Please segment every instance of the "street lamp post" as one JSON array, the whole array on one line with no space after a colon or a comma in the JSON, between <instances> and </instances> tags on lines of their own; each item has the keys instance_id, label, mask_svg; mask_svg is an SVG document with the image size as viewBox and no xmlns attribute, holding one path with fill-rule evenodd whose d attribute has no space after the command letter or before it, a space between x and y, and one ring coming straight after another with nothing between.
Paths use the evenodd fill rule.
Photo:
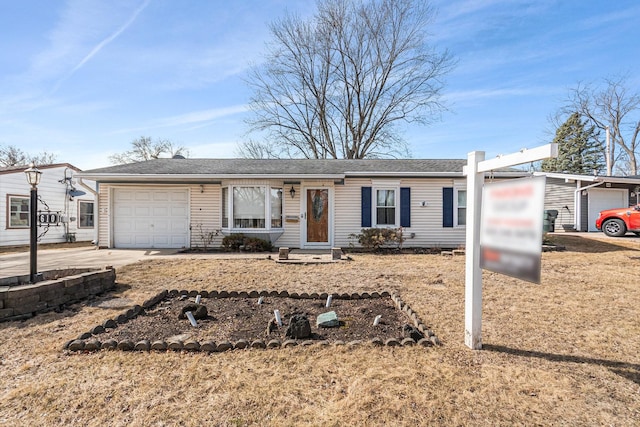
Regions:
<instances>
[{"instance_id":1,"label":"street lamp post","mask_svg":"<svg viewBox=\"0 0 640 427\"><path fill-rule=\"evenodd\" d=\"M39 184L42 172L37 169L33 163L31 163L29 168L24 171L26 175L28 183L31 185L30 196L30 283L35 283L37 274L37 185Z\"/></svg>"}]
</instances>

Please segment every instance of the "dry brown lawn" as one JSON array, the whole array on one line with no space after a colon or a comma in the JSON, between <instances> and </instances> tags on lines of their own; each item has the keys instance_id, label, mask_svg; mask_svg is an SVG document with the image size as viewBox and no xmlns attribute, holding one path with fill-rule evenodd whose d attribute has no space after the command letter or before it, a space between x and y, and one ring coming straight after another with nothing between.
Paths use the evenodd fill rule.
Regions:
<instances>
[{"instance_id":1,"label":"dry brown lawn","mask_svg":"<svg viewBox=\"0 0 640 427\"><path fill-rule=\"evenodd\" d=\"M543 254L542 284L536 285L492 273L484 272L483 351L471 351L464 346L464 257L447 258L437 255L353 255L353 261L326 265L281 265L268 260L161 259L128 266L118 271L119 295L139 303L163 289L214 290L284 289L300 292L339 292L397 290L443 342L442 347L299 347L276 350L239 350L218 354L101 352L89 354L67 354L60 350L65 342L122 311L80 304L65 312L40 315L26 321L0 324L0 425L14 426L105 425L160 426L189 425L322 425L333 426L356 425L572 425L638 425L640 413L640 247L637 240L596 241L574 236L558 236L556 240L567 245L568 251Z\"/></svg>"}]
</instances>

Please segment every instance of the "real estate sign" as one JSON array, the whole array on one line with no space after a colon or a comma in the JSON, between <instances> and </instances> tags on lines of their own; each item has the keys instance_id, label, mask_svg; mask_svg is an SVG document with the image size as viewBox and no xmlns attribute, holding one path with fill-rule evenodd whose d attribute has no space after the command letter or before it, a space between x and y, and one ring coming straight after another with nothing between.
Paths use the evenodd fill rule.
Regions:
<instances>
[{"instance_id":1,"label":"real estate sign","mask_svg":"<svg viewBox=\"0 0 640 427\"><path fill-rule=\"evenodd\" d=\"M542 231L543 227L543 209L546 177L540 177L517 179L486 183L483 188L482 201L482 211L480 229L480 267L492 271L540 284Z\"/></svg>"}]
</instances>

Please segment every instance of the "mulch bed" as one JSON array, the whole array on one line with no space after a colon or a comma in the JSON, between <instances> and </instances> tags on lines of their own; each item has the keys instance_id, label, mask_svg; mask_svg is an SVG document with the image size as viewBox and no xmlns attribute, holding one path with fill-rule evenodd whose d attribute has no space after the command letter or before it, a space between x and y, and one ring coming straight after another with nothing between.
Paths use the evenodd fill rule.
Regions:
<instances>
[{"instance_id":1,"label":"mulch bed","mask_svg":"<svg viewBox=\"0 0 640 427\"><path fill-rule=\"evenodd\" d=\"M138 306L94 328L77 339L66 343L65 348L75 351L119 348L124 350L183 349L183 343L195 343L194 350L199 349L200 343L210 343L211 352L234 348L255 347L255 342L269 343L277 343L275 347L291 342L291 337L286 336L287 326L294 315L305 315L309 320L312 335L298 341L308 344L314 342L331 343L374 342L379 344L396 345L414 344L422 340L421 344L426 346L438 343L434 334L421 322L417 316L398 296L340 295L333 297L329 308L325 307L326 299L276 292L263 294L260 299L248 295L200 296L199 304L207 308L207 316L196 320L196 327L184 316L185 307L194 303L198 294L173 291L169 293L165 291L153 299L145 302L144 307ZM321 327L316 324L317 315L333 311L338 315L339 327ZM275 324L274 310L279 310L282 322L282 327ZM230 346L218 348L216 343L230 343ZM379 323L374 326L374 319L380 315Z\"/></svg>"}]
</instances>

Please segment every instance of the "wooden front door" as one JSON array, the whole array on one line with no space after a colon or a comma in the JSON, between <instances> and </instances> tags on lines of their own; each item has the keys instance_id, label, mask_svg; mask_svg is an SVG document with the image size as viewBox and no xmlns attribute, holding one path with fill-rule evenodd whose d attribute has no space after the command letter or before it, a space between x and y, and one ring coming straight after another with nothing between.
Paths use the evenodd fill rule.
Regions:
<instances>
[{"instance_id":1,"label":"wooden front door","mask_svg":"<svg viewBox=\"0 0 640 427\"><path fill-rule=\"evenodd\" d=\"M329 243L329 189L306 189L306 241L309 243Z\"/></svg>"}]
</instances>

